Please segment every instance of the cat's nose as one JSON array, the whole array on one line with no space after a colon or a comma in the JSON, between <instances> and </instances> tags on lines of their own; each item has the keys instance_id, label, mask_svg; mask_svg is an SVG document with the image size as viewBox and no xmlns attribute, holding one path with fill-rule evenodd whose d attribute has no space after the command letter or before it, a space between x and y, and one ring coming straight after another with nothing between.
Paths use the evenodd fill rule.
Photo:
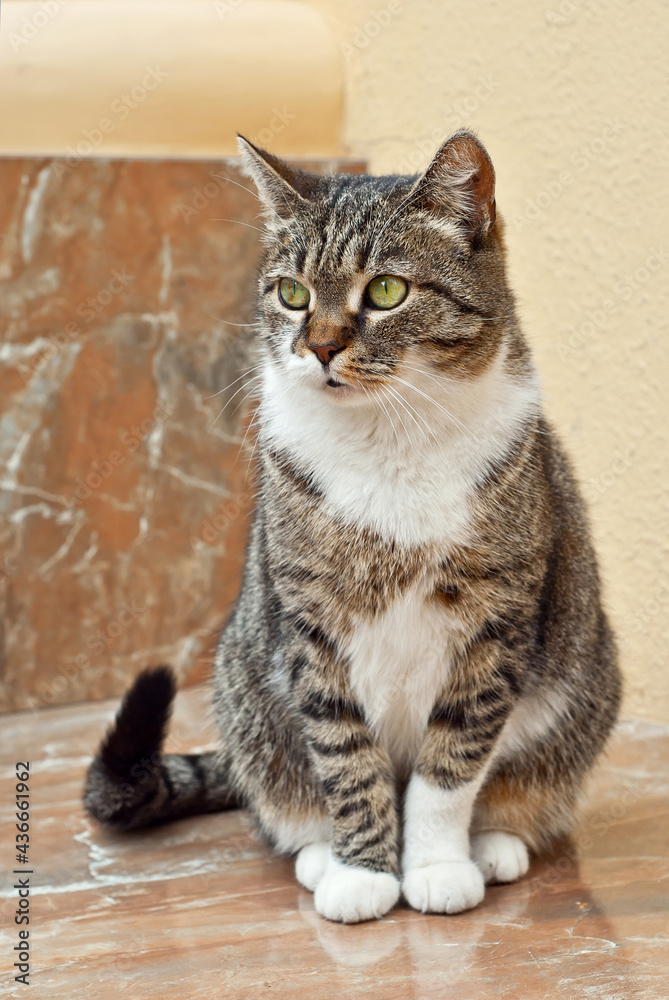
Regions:
<instances>
[{"instance_id":1,"label":"cat's nose","mask_svg":"<svg viewBox=\"0 0 669 1000\"><path fill-rule=\"evenodd\" d=\"M312 343L308 341L307 345L316 355L323 366L327 365L335 354L342 350L345 345L332 341L324 344L320 343Z\"/></svg>"}]
</instances>

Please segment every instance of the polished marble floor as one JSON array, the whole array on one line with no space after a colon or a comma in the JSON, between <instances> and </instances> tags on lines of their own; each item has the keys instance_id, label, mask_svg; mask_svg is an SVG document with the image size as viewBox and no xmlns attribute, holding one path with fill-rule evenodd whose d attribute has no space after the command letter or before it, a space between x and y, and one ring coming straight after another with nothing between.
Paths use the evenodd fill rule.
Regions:
<instances>
[{"instance_id":1,"label":"polished marble floor","mask_svg":"<svg viewBox=\"0 0 669 1000\"><path fill-rule=\"evenodd\" d=\"M311 895L295 884L290 860L272 856L243 811L200 817L132 835L116 836L95 827L81 811L80 793L87 760L117 705L116 701L0 716L0 761L3 795L0 827L3 885L0 895L0 996L79 1000L128 997L132 1000L254 998L327 1000L369 996L383 1000L430 998L536 1000L667 1000L669 990L669 728L636 721L622 722L595 777L575 842L534 863L528 877L513 886L491 887L482 906L456 917L423 916L401 906L379 923L340 927L316 916ZM14 819L8 811L16 760L31 761L31 990L13 982L10 966L18 929L13 924L17 893L5 876L13 863ZM216 736L209 718L207 690L198 688L179 694L168 750L210 746Z\"/></svg>"}]
</instances>

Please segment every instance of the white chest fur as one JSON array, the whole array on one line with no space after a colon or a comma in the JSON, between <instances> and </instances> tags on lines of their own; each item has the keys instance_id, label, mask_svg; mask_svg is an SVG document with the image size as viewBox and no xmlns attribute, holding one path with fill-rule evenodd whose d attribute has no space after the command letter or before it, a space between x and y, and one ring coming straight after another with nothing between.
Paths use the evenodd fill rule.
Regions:
<instances>
[{"instance_id":1,"label":"white chest fur","mask_svg":"<svg viewBox=\"0 0 669 1000\"><path fill-rule=\"evenodd\" d=\"M373 400L357 406L341 405L305 377L303 359L292 358L281 373L270 363L265 370L261 414L265 435L291 454L302 469L310 473L333 513L345 522L372 529L386 539L410 546L439 542L445 549L468 542L474 490L492 464L505 454L538 404L538 386L532 377L514 378L505 369L504 349L486 372L474 382L435 382L435 376L419 375L408 367L401 404L397 386L391 387L394 395L384 398L381 389Z\"/></svg>"},{"instance_id":2,"label":"white chest fur","mask_svg":"<svg viewBox=\"0 0 669 1000\"><path fill-rule=\"evenodd\" d=\"M386 748L397 773L407 775L414 765L422 744L431 711L448 683L450 670L454 659L466 643L466 636L457 618L431 596L427 587L413 589L372 622L359 623L346 649L350 664L350 680L353 693L364 709L366 719L375 735ZM494 757L503 759L546 737L563 713L568 711L569 699L564 689L559 685L528 695L513 708L496 745Z\"/></svg>"},{"instance_id":3,"label":"white chest fur","mask_svg":"<svg viewBox=\"0 0 669 1000\"><path fill-rule=\"evenodd\" d=\"M411 590L371 623L360 623L354 633L347 650L351 666L351 686L356 697L364 708L369 725L386 748L397 770L406 771L411 767L419 751L433 705L447 680L453 656L457 649L460 634L456 622L423 586Z\"/></svg>"}]
</instances>

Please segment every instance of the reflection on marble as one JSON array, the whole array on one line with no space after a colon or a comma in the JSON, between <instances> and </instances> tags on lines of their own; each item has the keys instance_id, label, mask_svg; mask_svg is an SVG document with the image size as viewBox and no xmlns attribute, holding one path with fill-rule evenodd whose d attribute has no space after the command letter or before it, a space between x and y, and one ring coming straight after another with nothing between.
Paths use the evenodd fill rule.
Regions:
<instances>
[{"instance_id":1,"label":"reflection on marble","mask_svg":"<svg viewBox=\"0 0 669 1000\"><path fill-rule=\"evenodd\" d=\"M143 665L164 661L174 664L181 681L207 675L212 637L236 598L252 501L248 451L241 448L249 411L249 347L258 247L258 200L236 162L89 160L0 158L0 625L0 710L59 704L120 694ZM312 168L361 170L361 165L326 162Z\"/></svg>"},{"instance_id":2,"label":"reflection on marble","mask_svg":"<svg viewBox=\"0 0 669 1000\"><path fill-rule=\"evenodd\" d=\"M515 885L490 887L480 908L454 917L424 916L401 906L380 922L354 926L329 924L315 914L311 895L296 884L290 859L276 858L255 833L247 813L240 811L189 819L158 829L119 837L95 827L82 813L79 797L89 754L118 704L109 702L4 716L0 760L4 788L10 787L15 760L25 756L32 760L33 962L33 996L87 1000L125 996L140 1000L169 996L207 1000L269 996L290 1000L371 996L380 1000L439 998L531 1000L666 1000L669 977L668 911L669 907L669 728L633 721L621 723L595 776L574 841L533 863L529 876ZM168 749L181 750L212 745L216 735L209 719L209 693L204 687L179 693ZM0 895L3 932L10 928L16 895L6 886ZM12 819L3 813L0 844L13 841ZM12 932L4 933L3 955L13 946Z\"/></svg>"}]
</instances>

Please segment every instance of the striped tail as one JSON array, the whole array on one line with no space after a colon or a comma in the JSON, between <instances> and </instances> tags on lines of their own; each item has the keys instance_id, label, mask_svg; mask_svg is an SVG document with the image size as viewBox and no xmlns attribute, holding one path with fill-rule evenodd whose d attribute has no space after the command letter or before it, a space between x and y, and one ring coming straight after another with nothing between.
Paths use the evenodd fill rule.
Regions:
<instances>
[{"instance_id":1,"label":"striped tail","mask_svg":"<svg viewBox=\"0 0 669 1000\"><path fill-rule=\"evenodd\" d=\"M141 672L125 696L112 728L107 733L87 773L83 803L89 815L104 824L122 830L130 830L190 815L236 808L239 803L227 780L228 770L222 754L215 752L187 755L161 754L176 689L174 675L169 667L159 667Z\"/></svg>"}]
</instances>

